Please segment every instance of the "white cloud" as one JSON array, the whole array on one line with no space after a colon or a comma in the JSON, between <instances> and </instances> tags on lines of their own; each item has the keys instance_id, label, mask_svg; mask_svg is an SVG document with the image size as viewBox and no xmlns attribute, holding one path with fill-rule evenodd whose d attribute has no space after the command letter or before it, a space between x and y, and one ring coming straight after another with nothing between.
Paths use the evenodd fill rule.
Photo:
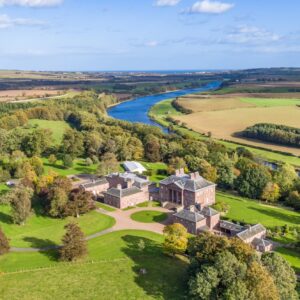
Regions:
<instances>
[{"instance_id":1,"label":"white cloud","mask_svg":"<svg viewBox=\"0 0 300 300\"><path fill-rule=\"evenodd\" d=\"M0 29L4 29L13 27L18 26L41 26L45 25L45 23L41 21L30 19L21 18L17 18L13 19L6 15L0 15Z\"/></svg>"},{"instance_id":2,"label":"white cloud","mask_svg":"<svg viewBox=\"0 0 300 300\"><path fill-rule=\"evenodd\" d=\"M144 44L145 46L150 47L156 47L160 44L158 43L160 42L156 41L152 40L154 41L149 41Z\"/></svg>"},{"instance_id":3,"label":"white cloud","mask_svg":"<svg viewBox=\"0 0 300 300\"><path fill-rule=\"evenodd\" d=\"M174 6L178 4L181 0L157 0L155 3L156 6Z\"/></svg>"},{"instance_id":4,"label":"white cloud","mask_svg":"<svg viewBox=\"0 0 300 300\"><path fill-rule=\"evenodd\" d=\"M220 14L225 12L233 8L234 6L234 4L230 3L225 3L217 1L205 0L201 1L199 1L193 4L193 6L186 11L189 13L203 13L216 14Z\"/></svg>"},{"instance_id":5,"label":"white cloud","mask_svg":"<svg viewBox=\"0 0 300 300\"><path fill-rule=\"evenodd\" d=\"M0 0L0 6L4 6L13 5L18 6L37 7L48 7L55 6L59 5L63 3L63 0Z\"/></svg>"},{"instance_id":6,"label":"white cloud","mask_svg":"<svg viewBox=\"0 0 300 300\"><path fill-rule=\"evenodd\" d=\"M225 41L232 43L241 44L250 44L254 45L280 41L282 37L279 35L265 29L254 26L252 26L242 25L232 29L228 32L226 38L225 36Z\"/></svg>"}]
</instances>

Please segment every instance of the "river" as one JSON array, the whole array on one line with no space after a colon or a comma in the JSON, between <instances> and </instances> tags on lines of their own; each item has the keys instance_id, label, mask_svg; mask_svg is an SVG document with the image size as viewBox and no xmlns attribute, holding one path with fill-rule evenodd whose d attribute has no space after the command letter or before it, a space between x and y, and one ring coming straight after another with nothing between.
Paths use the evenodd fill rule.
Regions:
<instances>
[{"instance_id":1,"label":"river","mask_svg":"<svg viewBox=\"0 0 300 300\"><path fill-rule=\"evenodd\" d=\"M149 118L148 113L152 106L161 101L178 97L189 94L193 94L207 91L211 90L216 89L221 85L221 82L212 82L202 87L193 89L187 89L153 95L135 98L135 99L121 103L108 109L108 113L112 118L133 122L138 122L161 127L161 126Z\"/></svg>"}]
</instances>

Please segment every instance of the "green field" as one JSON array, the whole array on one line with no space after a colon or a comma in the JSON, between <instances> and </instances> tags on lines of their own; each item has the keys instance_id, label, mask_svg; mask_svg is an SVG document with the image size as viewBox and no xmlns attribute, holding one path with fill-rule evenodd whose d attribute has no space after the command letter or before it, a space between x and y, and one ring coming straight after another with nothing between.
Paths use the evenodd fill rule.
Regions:
<instances>
[{"instance_id":1,"label":"green field","mask_svg":"<svg viewBox=\"0 0 300 300\"><path fill-rule=\"evenodd\" d=\"M89 166L86 165L84 159L75 159L71 168L67 169L63 166L62 161L59 160L55 165L50 164L47 158L43 158L44 167L46 173L50 171L51 170L55 172L60 175L65 176L79 174L94 174L97 169L97 165L96 164Z\"/></svg>"},{"instance_id":2,"label":"green field","mask_svg":"<svg viewBox=\"0 0 300 300\"><path fill-rule=\"evenodd\" d=\"M242 145L245 148L249 150L257 156L265 160L272 162L281 162L288 163L295 166L300 167L300 159L299 157L287 155L266 150L252 147L244 145ZM176 115L180 115L181 113L175 110L171 103L172 103L173 99L169 99L158 103L152 107L149 113L149 116L160 124L167 127L172 124L170 122L166 121L166 117L172 116L174 110L176 111ZM188 136L203 140L205 140L208 138L196 132L189 129L184 128L180 126L174 126L175 129ZM238 147L242 147L240 145L232 142L217 140L222 144L231 149L235 149ZM166 112L170 112L170 114L166 114Z\"/></svg>"},{"instance_id":3,"label":"green field","mask_svg":"<svg viewBox=\"0 0 300 300\"><path fill-rule=\"evenodd\" d=\"M70 126L64 121L52 121L36 119L32 119L28 121L29 126L30 125L35 127L33 128L50 129L52 132L52 134L54 141L55 144L60 144L62 140L64 133Z\"/></svg>"},{"instance_id":4,"label":"green field","mask_svg":"<svg viewBox=\"0 0 300 300\"><path fill-rule=\"evenodd\" d=\"M167 170L167 165L164 163L159 162L155 163L147 162L141 162L141 163L146 169L152 173L151 177L150 175L150 180L154 182L158 182L165 178L167 176L163 174L161 174Z\"/></svg>"},{"instance_id":5,"label":"green field","mask_svg":"<svg viewBox=\"0 0 300 300\"><path fill-rule=\"evenodd\" d=\"M241 98L240 100L243 102L252 104L258 107L267 107L286 106L293 106L300 105L300 99L286 99L266 98Z\"/></svg>"},{"instance_id":6,"label":"green field","mask_svg":"<svg viewBox=\"0 0 300 300\"><path fill-rule=\"evenodd\" d=\"M36 210L28 220L24 226L21 226L13 224L10 214L10 207L7 205L0 205L0 226L9 239L11 246L18 247L42 247L59 244L64 233L64 225L72 220L78 222L85 235L90 235L113 226L115 222L113 218L96 212L94 211L82 216L78 218L56 219L47 217L41 214Z\"/></svg>"},{"instance_id":7,"label":"green field","mask_svg":"<svg viewBox=\"0 0 300 300\"><path fill-rule=\"evenodd\" d=\"M7 272L0 277L0 294L3 299L20 299L20 294L24 300L31 299L159 299L184 299L186 268L188 264L175 258L168 257L162 254L161 244L163 237L154 233L142 231L119 231L88 241L89 255L85 262L69 264L59 263L54 252L32 253L11 253L0 258L1 271ZM146 247L142 252L137 246L141 238L145 243ZM148 273L142 276L139 272L141 268L145 268ZM22 270L21 272L11 273L11 272Z\"/></svg>"},{"instance_id":8,"label":"green field","mask_svg":"<svg viewBox=\"0 0 300 300\"><path fill-rule=\"evenodd\" d=\"M287 208L273 206L267 205L263 203L258 201L219 192L217 194L217 201L222 201L229 204L230 208L228 214L225 216L229 219L233 220L247 223L252 224L260 223L269 228L272 228L276 226L282 226L286 224L293 227L300 226L300 214L294 211Z\"/></svg>"},{"instance_id":9,"label":"green field","mask_svg":"<svg viewBox=\"0 0 300 300\"><path fill-rule=\"evenodd\" d=\"M4 193L8 191L9 189L9 187L4 183L0 183L0 196Z\"/></svg>"},{"instance_id":10,"label":"green field","mask_svg":"<svg viewBox=\"0 0 300 300\"><path fill-rule=\"evenodd\" d=\"M132 220L139 222L146 223L148 223L161 222L167 219L167 214L159 211L144 210L146 211L142 211L134 213L130 216Z\"/></svg>"},{"instance_id":11,"label":"green field","mask_svg":"<svg viewBox=\"0 0 300 300\"><path fill-rule=\"evenodd\" d=\"M300 271L300 253L295 250L282 247L278 247L277 249L276 247L276 252L280 253L291 265L299 275Z\"/></svg>"}]
</instances>

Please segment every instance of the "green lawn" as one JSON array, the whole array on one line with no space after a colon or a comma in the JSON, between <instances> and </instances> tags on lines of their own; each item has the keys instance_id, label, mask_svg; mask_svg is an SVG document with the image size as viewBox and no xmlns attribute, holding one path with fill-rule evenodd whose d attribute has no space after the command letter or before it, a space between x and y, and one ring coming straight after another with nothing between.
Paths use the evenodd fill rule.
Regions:
<instances>
[{"instance_id":1,"label":"green lawn","mask_svg":"<svg viewBox=\"0 0 300 300\"><path fill-rule=\"evenodd\" d=\"M35 127L36 128L49 129L52 131L53 135L54 143L56 144L60 144L62 140L64 133L66 130L66 129L70 128L69 124L64 121L53 121L36 119L33 119L29 120L28 124Z\"/></svg>"},{"instance_id":2,"label":"green lawn","mask_svg":"<svg viewBox=\"0 0 300 300\"><path fill-rule=\"evenodd\" d=\"M109 212L112 212L117 210L111 206L105 204L100 202L96 202L96 206L99 208L103 209Z\"/></svg>"},{"instance_id":3,"label":"green lawn","mask_svg":"<svg viewBox=\"0 0 300 300\"><path fill-rule=\"evenodd\" d=\"M253 224L260 223L269 228L272 228L276 226L282 226L286 224L293 227L300 225L300 213L294 211L286 208L280 207L270 206L260 202L256 200L252 200L245 198L237 196L233 196L229 194L218 192L217 195L217 201L222 201L230 205L229 211L225 217L231 220Z\"/></svg>"},{"instance_id":4,"label":"green lawn","mask_svg":"<svg viewBox=\"0 0 300 300\"><path fill-rule=\"evenodd\" d=\"M281 254L291 265L295 270L298 273L300 273L300 253L295 250L282 247L278 247L275 251Z\"/></svg>"},{"instance_id":5,"label":"green lawn","mask_svg":"<svg viewBox=\"0 0 300 300\"><path fill-rule=\"evenodd\" d=\"M151 177L150 175L150 180L153 182L158 182L165 178L166 176L167 175L163 173L165 173L167 169L167 165L164 163L159 162L155 163L147 162L141 162L141 163L146 169L152 173Z\"/></svg>"},{"instance_id":6,"label":"green lawn","mask_svg":"<svg viewBox=\"0 0 300 300\"><path fill-rule=\"evenodd\" d=\"M0 183L0 196L9 190L9 187L4 183Z\"/></svg>"},{"instance_id":7,"label":"green lawn","mask_svg":"<svg viewBox=\"0 0 300 300\"><path fill-rule=\"evenodd\" d=\"M150 118L154 119L155 121L164 126L168 127L172 123L166 121L166 117L170 115L180 115L181 113L175 110L171 103L174 99L170 99L158 103L152 107L149 113ZM273 162L281 162L288 163L295 166L300 167L300 159L299 157L287 155L279 153L272 152L264 149L259 149L251 147L246 145L241 145L245 148L249 150L257 156L265 160ZM202 140L206 140L208 138L196 132L189 129L184 128L180 126L174 126L175 129L186 135ZM235 149L242 146L232 142L217 140L222 144L231 149ZM166 112L170 112L170 114L166 114Z\"/></svg>"},{"instance_id":8,"label":"green lawn","mask_svg":"<svg viewBox=\"0 0 300 300\"><path fill-rule=\"evenodd\" d=\"M142 231L131 231L127 230L111 233L92 240L88 241L89 254L86 262L71 264L59 263L54 252L38 253L12 253L0 257L1 271L8 272L0 277L0 294L3 299L20 299L20 294L24 300L31 299L159 299L185 299L186 263L175 258L168 257L162 254L161 243L164 237L154 233ZM141 238L145 243L145 249L141 251L137 246ZM147 274L143 275L139 273L141 268L147 269ZM8 273L24 269L25 272L15 273Z\"/></svg>"},{"instance_id":9,"label":"green lawn","mask_svg":"<svg viewBox=\"0 0 300 300\"><path fill-rule=\"evenodd\" d=\"M142 211L134 213L130 216L132 220L139 222L146 223L162 222L163 221L167 218L167 214L162 212L157 211L145 210L146 211Z\"/></svg>"},{"instance_id":10,"label":"green lawn","mask_svg":"<svg viewBox=\"0 0 300 300\"><path fill-rule=\"evenodd\" d=\"M0 205L0 226L9 239L11 246L18 247L42 247L50 245L60 244L63 235L65 231L63 226L73 219L79 224L85 235L90 235L111 227L115 224L115 220L111 217L98 213L94 211L82 216L79 218L56 219L47 217L38 213L33 213L24 226L21 226L13 224L10 214L10 207L7 205Z\"/></svg>"},{"instance_id":11,"label":"green lawn","mask_svg":"<svg viewBox=\"0 0 300 300\"><path fill-rule=\"evenodd\" d=\"M52 170L60 175L65 176L79 174L94 174L97 169L97 165L96 164L90 165L92 166L87 166L84 159L75 159L71 168L67 169L63 166L62 161L58 161L55 165L53 165L49 163L47 158L43 158L43 159L44 166L46 174L49 170Z\"/></svg>"},{"instance_id":12,"label":"green lawn","mask_svg":"<svg viewBox=\"0 0 300 300\"><path fill-rule=\"evenodd\" d=\"M148 201L141 203L136 206L138 207L160 207L161 205L161 203L157 201Z\"/></svg>"},{"instance_id":13,"label":"green lawn","mask_svg":"<svg viewBox=\"0 0 300 300\"><path fill-rule=\"evenodd\" d=\"M243 102L253 104L258 107L268 107L287 106L293 106L300 105L300 99L283 99L277 98L279 99L273 98L241 98L240 100Z\"/></svg>"}]
</instances>

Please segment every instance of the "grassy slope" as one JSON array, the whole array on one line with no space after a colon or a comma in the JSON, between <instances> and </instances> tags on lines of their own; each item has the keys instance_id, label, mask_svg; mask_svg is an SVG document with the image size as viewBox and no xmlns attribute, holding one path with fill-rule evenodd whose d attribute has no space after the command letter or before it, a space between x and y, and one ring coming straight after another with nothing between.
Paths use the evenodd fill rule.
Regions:
<instances>
[{"instance_id":1,"label":"grassy slope","mask_svg":"<svg viewBox=\"0 0 300 300\"><path fill-rule=\"evenodd\" d=\"M300 160L298 157L290 156L278 153L275 153L267 150L259 149L243 145L243 147L251 151L256 155L261 158L269 161L282 162L288 163L296 166L300 167ZM171 124L165 120L166 116L165 112L169 112L169 115L176 115L172 113L175 111L177 115L181 114L173 108L171 104L172 100L173 99L169 99L161 102L152 107L151 111L150 111L149 115L157 121L164 126L168 126ZM179 130L183 133L201 139L208 139L200 134L196 132L183 128L179 126L175 126L175 129ZM223 144L230 149L234 149L241 146L232 142L218 141Z\"/></svg>"},{"instance_id":2,"label":"grassy slope","mask_svg":"<svg viewBox=\"0 0 300 300\"><path fill-rule=\"evenodd\" d=\"M110 299L183 299L186 263L163 255L161 249L162 236L153 233L141 231L123 231L108 234L88 242L89 250L88 260L95 263L66 264L57 262L53 253L24 253L20 254L12 253L0 258L1 269L6 272L18 270L52 266L52 268L18 273L9 273L0 277L0 292L2 299L19 299L21 293L23 299ZM143 252L139 251L137 245L140 239L144 240L146 247ZM138 274L141 268L147 269L147 274L143 275Z\"/></svg>"},{"instance_id":3,"label":"grassy slope","mask_svg":"<svg viewBox=\"0 0 300 300\"><path fill-rule=\"evenodd\" d=\"M300 271L300 253L295 250L289 249L282 247L278 247L280 248L276 248L276 252L280 253L291 265L299 275Z\"/></svg>"},{"instance_id":4,"label":"grassy slope","mask_svg":"<svg viewBox=\"0 0 300 300\"><path fill-rule=\"evenodd\" d=\"M158 171L163 171L167 170L167 165L164 163L159 162L157 163L145 162L141 162L144 167L148 170L152 171L153 173L151 177L150 175L150 180L154 182L158 182L165 178L166 176L161 174L157 174L160 172Z\"/></svg>"},{"instance_id":5,"label":"grassy slope","mask_svg":"<svg viewBox=\"0 0 300 300\"><path fill-rule=\"evenodd\" d=\"M66 129L70 128L70 126L64 121L52 121L35 119L31 119L28 123L33 126L36 126L36 128L49 129L52 131L53 135L54 143L59 145L62 140L63 135Z\"/></svg>"},{"instance_id":6,"label":"grassy slope","mask_svg":"<svg viewBox=\"0 0 300 300\"><path fill-rule=\"evenodd\" d=\"M115 220L109 216L103 215L94 211L87 214L77 219L75 218L70 218L62 220L47 217L37 214L33 214L28 220L24 226L14 225L10 216L10 206L0 205L0 226L4 232L10 239L11 246L20 247L42 247L55 244L59 244L64 233L64 225L72 220L78 222L81 228L86 235L90 235L111 227L114 225Z\"/></svg>"},{"instance_id":7,"label":"grassy slope","mask_svg":"<svg viewBox=\"0 0 300 300\"><path fill-rule=\"evenodd\" d=\"M267 205L256 200L253 200L237 196L233 196L225 193L217 192L217 201L223 201L229 204L230 208L228 213L226 217L233 220L253 224L260 223L267 227L272 228L276 226L282 226L286 224L290 226L299 226L300 222L300 214L292 210L287 209L287 208L271 206Z\"/></svg>"},{"instance_id":8,"label":"grassy slope","mask_svg":"<svg viewBox=\"0 0 300 300\"><path fill-rule=\"evenodd\" d=\"M165 220L167 218L167 214L162 212L156 211L146 210L148 211L142 211L134 213L130 216L132 220L139 222L146 223L160 222Z\"/></svg>"},{"instance_id":9,"label":"grassy slope","mask_svg":"<svg viewBox=\"0 0 300 300\"><path fill-rule=\"evenodd\" d=\"M267 107L286 106L295 106L300 104L300 99L281 99L261 98L241 98L241 101L247 103L253 104L258 107Z\"/></svg>"},{"instance_id":10,"label":"grassy slope","mask_svg":"<svg viewBox=\"0 0 300 300\"><path fill-rule=\"evenodd\" d=\"M73 163L73 167L72 167L68 169L64 168L62 164L62 161L59 161L54 165L49 164L48 159L44 158L43 157L43 161L46 173L50 171L51 170L61 175L65 176L79 174L85 173L88 174L94 174L97 168L96 164L89 166L86 165L84 159L75 159Z\"/></svg>"}]
</instances>

